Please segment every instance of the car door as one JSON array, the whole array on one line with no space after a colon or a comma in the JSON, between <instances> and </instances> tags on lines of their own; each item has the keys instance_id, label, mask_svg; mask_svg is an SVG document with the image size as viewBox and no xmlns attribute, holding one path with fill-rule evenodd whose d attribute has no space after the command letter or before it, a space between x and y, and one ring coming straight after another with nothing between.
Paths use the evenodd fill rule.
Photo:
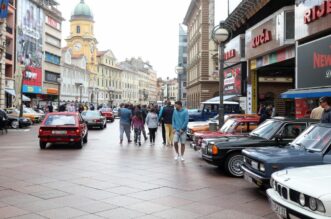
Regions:
<instances>
[{"instance_id":1,"label":"car door","mask_svg":"<svg viewBox=\"0 0 331 219\"><path fill-rule=\"evenodd\" d=\"M278 140L278 144L281 145L285 145L289 143L295 139L300 134L306 129L307 125L306 123L288 123L283 126L278 135L280 137Z\"/></svg>"},{"instance_id":2,"label":"car door","mask_svg":"<svg viewBox=\"0 0 331 219\"><path fill-rule=\"evenodd\" d=\"M78 117L80 129L83 135L81 136L84 137L86 135L87 131L87 126L81 115L79 113Z\"/></svg>"}]
</instances>

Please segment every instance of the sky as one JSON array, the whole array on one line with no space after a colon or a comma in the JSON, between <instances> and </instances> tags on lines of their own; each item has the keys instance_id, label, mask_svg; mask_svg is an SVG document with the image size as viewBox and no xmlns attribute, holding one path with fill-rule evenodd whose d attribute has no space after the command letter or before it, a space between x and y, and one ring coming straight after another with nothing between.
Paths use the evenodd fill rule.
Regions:
<instances>
[{"instance_id":1,"label":"sky","mask_svg":"<svg viewBox=\"0 0 331 219\"><path fill-rule=\"evenodd\" d=\"M145 61L149 61L157 73L159 77L165 78L169 77L171 78L176 77L175 68L177 64L178 56L178 32L179 24L183 22L191 0L84 0L90 7L94 15L95 27L95 36L99 43L97 46L99 51L111 49L119 62L132 57L140 57ZM58 9L61 11L64 18L62 33L64 39L69 36L69 22L72 11L81 0L57 0L60 4ZM226 18L227 8L227 0L216 0L216 15L215 24L221 19ZM240 0L231 0L232 3ZM63 47L67 45L64 41Z\"/></svg>"}]
</instances>

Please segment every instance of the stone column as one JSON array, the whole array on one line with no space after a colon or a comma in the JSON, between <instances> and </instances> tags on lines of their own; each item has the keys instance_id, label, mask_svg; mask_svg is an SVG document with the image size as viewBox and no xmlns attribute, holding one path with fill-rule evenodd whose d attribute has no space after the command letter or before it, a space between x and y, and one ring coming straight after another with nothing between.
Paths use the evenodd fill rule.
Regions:
<instances>
[{"instance_id":1,"label":"stone column","mask_svg":"<svg viewBox=\"0 0 331 219\"><path fill-rule=\"evenodd\" d=\"M5 108L5 86L6 88L5 81L5 61L6 43L5 45L6 39L6 35L5 37L6 29L6 21L4 21L0 27L0 33L1 37L0 46L0 84L0 108Z\"/></svg>"}]
</instances>

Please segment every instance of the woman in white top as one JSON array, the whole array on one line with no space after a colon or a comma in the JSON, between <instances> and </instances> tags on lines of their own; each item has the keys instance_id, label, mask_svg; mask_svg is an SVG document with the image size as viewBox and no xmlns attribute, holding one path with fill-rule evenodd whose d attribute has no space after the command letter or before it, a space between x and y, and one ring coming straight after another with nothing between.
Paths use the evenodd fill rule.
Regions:
<instances>
[{"instance_id":1,"label":"woman in white top","mask_svg":"<svg viewBox=\"0 0 331 219\"><path fill-rule=\"evenodd\" d=\"M148 127L150 135L150 141L151 145L154 145L155 143L155 135L157 130L158 124L158 115L156 113L154 108L153 107L147 115L146 119L146 123Z\"/></svg>"}]
</instances>

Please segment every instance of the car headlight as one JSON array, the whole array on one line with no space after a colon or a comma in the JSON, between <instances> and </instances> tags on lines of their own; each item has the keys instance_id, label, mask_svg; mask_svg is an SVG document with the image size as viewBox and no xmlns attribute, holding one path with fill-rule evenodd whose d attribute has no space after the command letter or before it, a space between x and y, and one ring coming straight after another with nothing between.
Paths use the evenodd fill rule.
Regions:
<instances>
[{"instance_id":1,"label":"car headlight","mask_svg":"<svg viewBox=\"0 0 331 219\"><path fill-rule=\"evenodd\" d=\"M312 211L316 211L317 209L317 200L315 198L311 197L309 199L309 207Z\"/></svg>"},{"instance_id":2,"label":"car headlight","mask_svg":"<svg viewBox=\"0 0 331 219\"><path fill-rule=\"evenodd\" d=\"M302 193L300 193L299 198L299 202L301 206L305 206L306 202L305 204L305 195Z\"/></svg>"},{"instance_id":3,"label":"car headlight","mask_svg":"<svg viewBox=\"0 0 331 219\"><path fill-rule=\"evenodd\" d=\"M275 189L275 182L273 178L271 178L270 181L270 187L274 189Z\"/></svg>"},{"instance_id":4,"label":"car headlight","mask_svg":"<svg viewBox=\"0 0 331 219\"><path fill-rule=\"evenodd\" d=\"M246 158L247 157L243 156L243 162L246 163Z\"/></svg>"},{"instance_id":5,"label":"car headlight","mask_svg":"<svg viewBox=\"0 0 331 219\"><path fill-rule=\"evenodd\" d=\"M261 172L265 172L265 166L262 162L261 164L260 162L259 169Z\"/></svg>"}]
</instances>

